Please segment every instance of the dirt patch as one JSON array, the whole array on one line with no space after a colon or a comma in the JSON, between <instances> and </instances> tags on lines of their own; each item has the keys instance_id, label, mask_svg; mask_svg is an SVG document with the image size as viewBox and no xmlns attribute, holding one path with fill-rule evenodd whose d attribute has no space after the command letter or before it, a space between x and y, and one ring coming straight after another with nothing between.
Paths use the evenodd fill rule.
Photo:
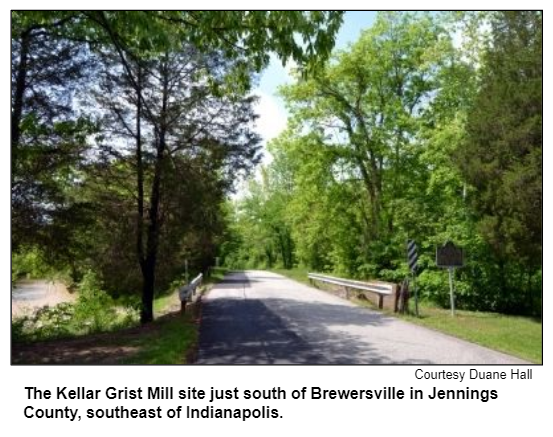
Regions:
<instances>
[{"instance_id":1,"label":"dirt patch","mask_svg":"<svg viewBox=\"0 0 553 437\"><path fill-rule=\"evenodd\" d=\"M31 346L15 346L13 351L12 362L14 364L116 364L121 360L137 353L138 347L109 345L103 346L93 346L74 343L70 344L56 342L52 344L35 344Z\"/></svg>"},{"instance_id":2,"label":"dirt patch","mask_svg":"<svg viewBox=\"0 0 553 437\"><path fill-rule=\"evenodd\" d=\"M53 340L29 343L12 343L12 364L87 365L112 365L128 363L141 352L140 341L151 336L153 342L160 333L163 323L182 316L179 311L175 311L156 318L155 322L147 325L130 328L114 332L89 335L77 338ZM198 324L200 315L200 302L195 302L187 305L187 313L193 314L193 323ZM188 363L195 362L197 355L197 344L187 351L183 351L183 362Z\"/></svg>"},{"instance_id":3,"label":"dirt patch","mask_svg":"<svg viewBox=\"0 0 553 437\"><path fill-rule=\"evenodd\" d=\"M56 281L38 280L23 280L17 282L12 291L12 318L23 316L28 316L37 310L45 306L54 306L63 302L72 302L76 300L76 295L69 292L64 284Z\"/></svg>"},{"instance_id":4,"label":"dirt patch","mask_svg":"<svg viewBox=\"0 0 553 437\"><path fill-rule=\"evenodd\" d=\"M139 352L141 348L133 345L136 339L159 330L155 323L144 326L136 327L115 332L90 335L78 338L54 340L24 344L16 343L12 344L12 364L118 364ZM169 314L163 317L170 317L173 315Z\"/></svg>"}]
</instances>

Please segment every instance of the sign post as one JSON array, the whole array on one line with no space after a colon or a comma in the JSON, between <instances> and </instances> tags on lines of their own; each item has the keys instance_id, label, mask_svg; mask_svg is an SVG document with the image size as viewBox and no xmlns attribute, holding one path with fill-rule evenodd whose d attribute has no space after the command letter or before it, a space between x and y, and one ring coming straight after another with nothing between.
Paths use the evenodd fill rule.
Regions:
<instances>
[{"instance_id":1,"label":"sign post","mask_svg":"<svg viewBox=\"0 0 553 437\"><path fill-rule=\"evenodd\" d=\"M450 301L451 315L455 317L455 303L454 296L453 283L453 279L454 267L449 267L449 275L450 295Z\"/></svg>"},{"instance_id":2,"label":"sign post","mask_svg":"<svg viewBox=\"0 0 553 437\"><path fill-rule=\"evenodd\" d=\"M408 240L407 245L408 264L412 274L415 299L415 314L418 318L419 315L418 304L418 293L416 285L416 275L417 263L418 259L417 246L414 240Z\"/></svg>"},{"instance_id":3,"label":"sign post","mask_svg":"<svg viewBox=\"0 0 553 437\"><path fill-rule=\"evenodd\" d=\"M463 250L454 245L451 241L447 241L444 246L437 248L436 255L436 263L438 267L447 267L449 271L450 299L451 315L455 317L455 303L453 283L454 269L457 267L462 267L464 264L464 257Z\"/></svg>"}]
</instances>

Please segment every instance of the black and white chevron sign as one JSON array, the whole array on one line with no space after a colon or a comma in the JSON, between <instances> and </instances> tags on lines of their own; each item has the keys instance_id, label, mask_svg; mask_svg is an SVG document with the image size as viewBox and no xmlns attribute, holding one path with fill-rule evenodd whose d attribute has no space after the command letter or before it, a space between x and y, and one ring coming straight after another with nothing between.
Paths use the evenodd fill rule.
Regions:
<instances>
[{"instance_id":1,"label":"black and white chevron sign","mask_svg":"<svg viewBox=\"0 0 553 437\"><path fill-rule=\"evenodd\" d=\"M417 250L417 246L414 240L408 240L407 246L408 262L409 268L411 271L415 271L417 267L418 255Z\"/></svg>"}]
</instances>

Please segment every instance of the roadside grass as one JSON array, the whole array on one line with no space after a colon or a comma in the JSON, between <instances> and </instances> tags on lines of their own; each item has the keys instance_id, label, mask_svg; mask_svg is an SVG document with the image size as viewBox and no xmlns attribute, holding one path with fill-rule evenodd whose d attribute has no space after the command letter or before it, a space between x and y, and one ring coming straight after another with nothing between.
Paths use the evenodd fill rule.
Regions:
<instances>
[{"instance_id":1,"label":"roadside grass","mask_svg":"<svg viewBox=\"0 0 553 437\"><path fill-rule=\"evenodd\" d=\"M388 314L406 321L432 329L502 352L506 353L537 364L542 364L542 322L528 317L506 315L495 313L460 310L456 310L456 316L452 317L449 309L440 308L430 303L420 303L419 308L419 317L412 315ZM308 271L304 269L271 269L271 271L310 286L307 275ZM358 305L372 309L376 309L374 305L368 300L354 298L350 300ZM415 304L411 302L410 306L411 310Z\"/></svg>"},{"instance_id":2,"label":"roadside grass","mask_svg":"<svg viewBox=\"0 0 553 437\"><path fill-rule=\"evenodd\" d=\"M227 268L219 267L213 267L211 269L209 277L208 276L204 282L205 286L209 286L219 282L222 281L225 275L228 271L228 269Z\"/></svg>"},{"instance_id":3,"label":"roadside grass","mask_svg":"<svg viewBox=\"0 0 553 437\"><path fill-rule=\"evenodd\" d=\"M157 313L166 314L155 321L156 329L133 341L130 346L137 347L139 351L134 355L122 361L123 364L185 364L194 360L198 345L199 333L200 302L188 304L184 315L175 311L175 307L180 307L180 301L176 293L155 299L154 309ZM228 269L220 268L212 268L209 277L205 278L200 293L204 294L215 284L221 281Z\"/></svg>"},{"instance_id":4,"label":"roadside grass","mask_svg":"<svg viewBox=\"0 0 553 437\"><path fill-rule=\"evenodd\" d=\"M308 285L310 284L308 277L309 270L302 268L289 269L291 270L283 269L269 269L269 271L278 274L282 275L301 283Z\"/></svg>"},{"instance_id":5,"label":"roadside grass","mask_svg":"<svg viewBox=\"0 0 553 437\"><path fill-rule=\"evenodd\" d=\"M542 322L528 317L505 315L496 313L456 310L455 317L451 316L449 309L438 308L432 305L424 304L419 307L419 318L413 315L403 316L404 320L449 334L481 345L499 351L516 356L534 363L542 364Z\"/></svg>"},{"instance_id":6,"label":"roadside grass","mask_svg":"<svg viewBox=\"0 0 553 437\"><path fill-rule=\"evenodd\" d=\"M153 308L154 306L154 313L156 316L165 314L172 311L177 309L180 305L180 300L176 291L169 294L157 297L154 301Z\"/></svg>"},{"instance_id":7,"label":"roadside grass","mask_svg":"<svg viewBox=\"0 0 553 437\"><path fill-rule=\"evenodd\" d=\"M198 340L198 328L193 311L187 311L186 314L172 313L162 317L153 322L153 329L145 330L144 335L134 339L127 344L137 348L138 352L127 358L121 361L121 364L185 364L197 346Z\"/></svg>"}]
</instances>

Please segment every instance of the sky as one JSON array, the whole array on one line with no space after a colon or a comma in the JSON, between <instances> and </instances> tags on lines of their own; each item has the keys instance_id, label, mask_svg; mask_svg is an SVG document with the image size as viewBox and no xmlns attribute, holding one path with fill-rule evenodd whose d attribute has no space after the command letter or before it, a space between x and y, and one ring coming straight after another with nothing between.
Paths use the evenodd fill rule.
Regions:
<instances>
[{"instance_id":1,"label":"sky","mask_svg":"<svg viewBox=\"0 0 553 437\"><path fill-rule=\"evenodd\" d=\"M292 65L288 64L285 69L277 58L272 56L270 65L262 74L256 94L260 97L257 110L259 115L257 122L257 131L263 138L264 146L270 140L278 135L286 126L287 114L286 109L282 100L277 94L279 86L291 82L291 78L288 73ZM343 22L336 39L335 50L344 49L351 43L355 42L358 38L362 30L370 27L373 23L376 16L376 12L366 11L349 11L345 13ZM264 163L270 162L270 158L267 152L264 150Z\"/></svg>"}]
</instances>

